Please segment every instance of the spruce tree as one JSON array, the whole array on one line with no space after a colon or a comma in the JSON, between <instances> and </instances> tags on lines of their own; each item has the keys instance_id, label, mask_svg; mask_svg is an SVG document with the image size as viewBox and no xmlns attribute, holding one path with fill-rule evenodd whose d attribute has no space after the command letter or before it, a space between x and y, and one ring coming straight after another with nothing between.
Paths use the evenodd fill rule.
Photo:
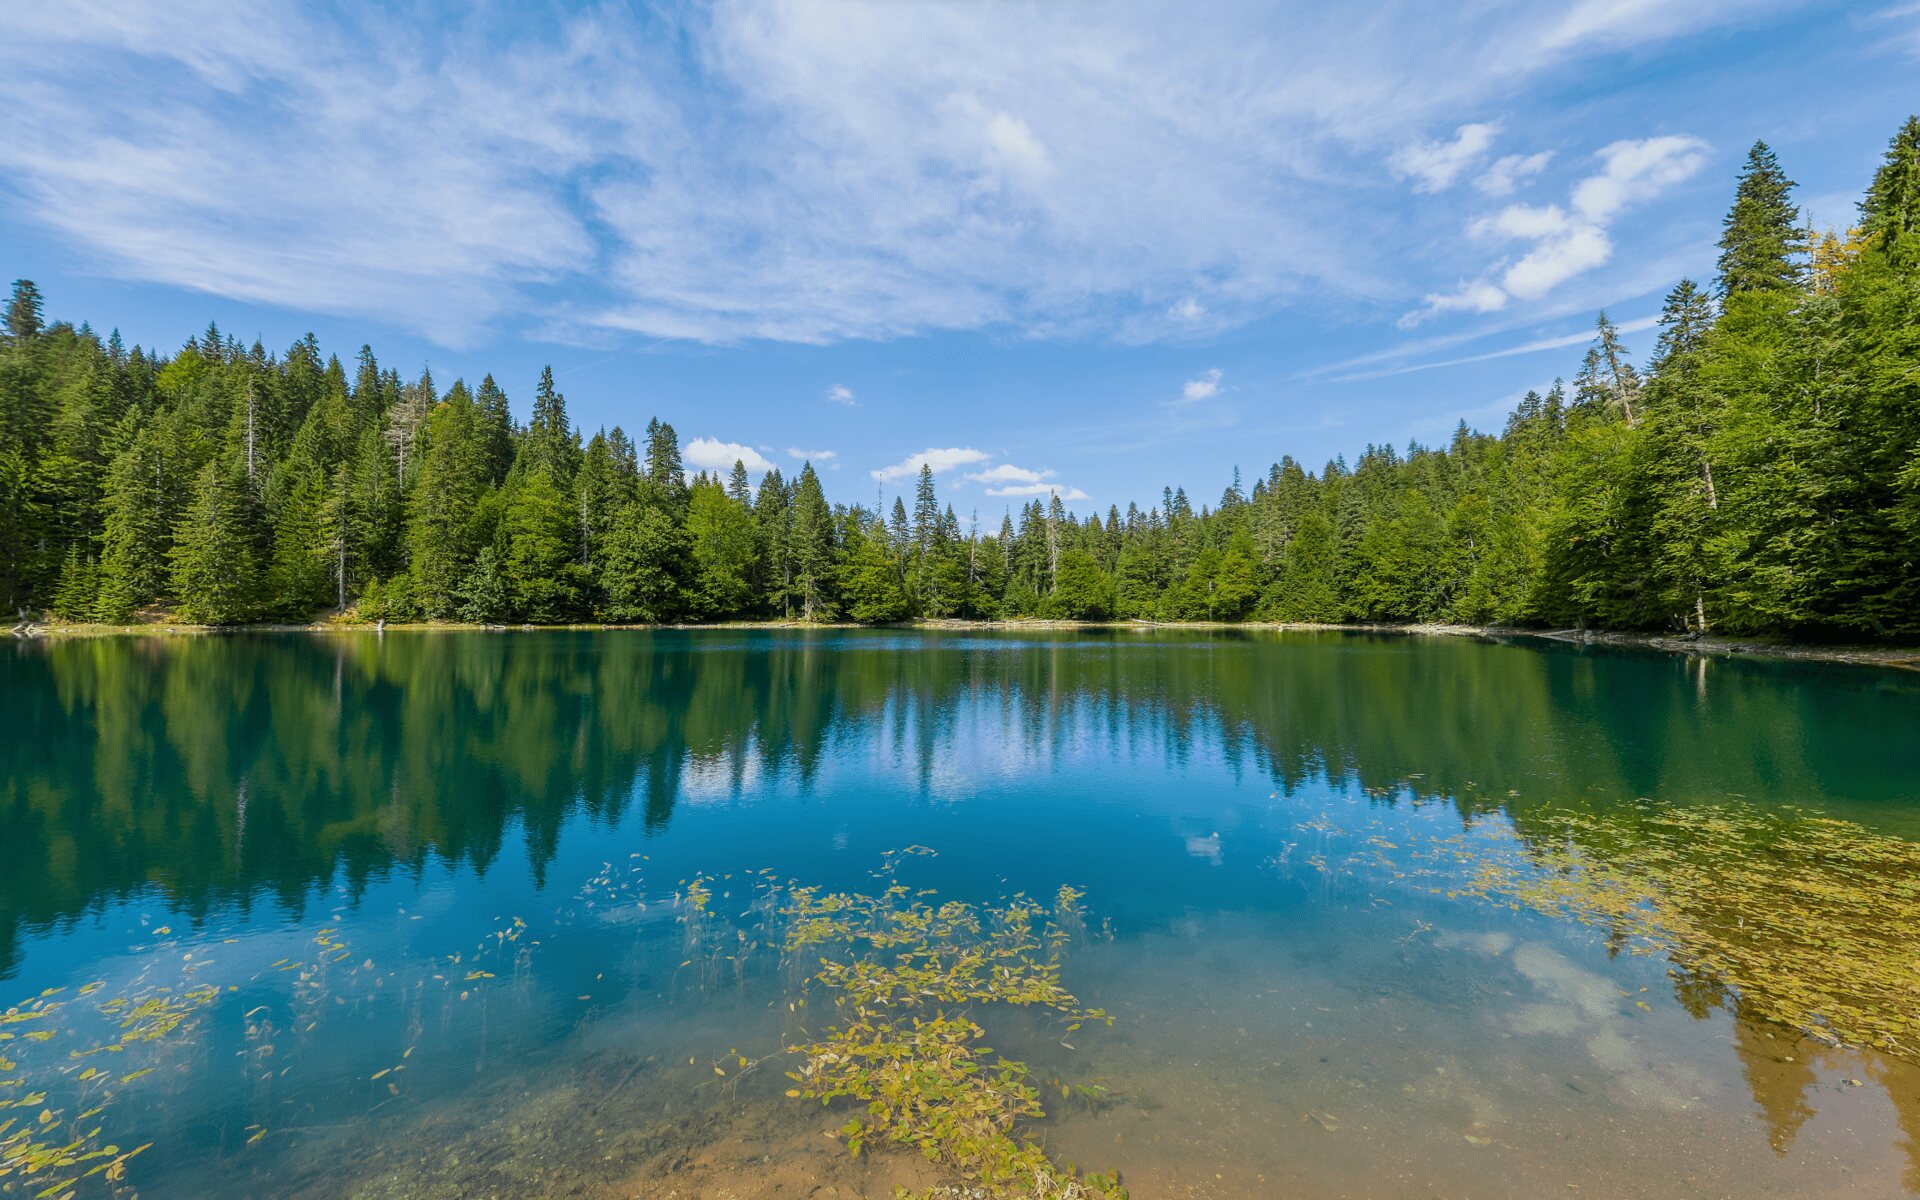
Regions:
<instances>
[{"instance_id":1,"label":"spruce tree","mask_svg":"<svg viewBox=\"0 0 1920 1200\"><path fill-rule=\"evenodd\" d=\"M829 620L835 613L834 580L835 554L833 517L816 474L809 463L804 464L794 489L788 555L791 562L793 593L803 620Z\"/></svg>"},{"instance_id":2,"label":"spruce tree","mask_svg":"<svg viewBox=\"0 0 1920 1200\"><path fill-rule=\"evenodd\" d=\"M656 504L636 501L625 506L616 518L605 546L602 582L607 595L606 612L612 621L656 623L677 619L683 609L684 592L681 574L686 552L684 535L669 515Z\"/></svg>"},{"instance_id":3,"label":"spruce tree","mask_svg":"<svg viewBox=\"0 0 1920 1200\"><path fill-rule=\"evenodd\" d=\"M903 620L911 614L911 603L902 584L898 568L884 527L876 521L871 527L855 531L848 537L846 571L843 597L847 615L853 620L868 623L885 623Z\"/></svg>"},{"instance_id":4,"label":"spruce tree","mask_svg":"<svg viewBox=\"0 0 1920 1200\"><path fill-rule=\"evenodd\" d=\"M44 316L43 298L33 281L20 279L14 282L7 315L5 330L8 341L16 346L36 341L43 328Z\"/></svg>"},{"instance_id":5,"label":"spruce tree","mask_svg":"<svg viewBox=\"0 0 1920 1200\"><path fill-rule=\"evenodd\" d=\"M574 544L576 528L572 504L544 469L522 480L509 499L502 518L500 537L504 550L499 562L517 615L536 624L573 620L579 613L580 585L585 581Z\"/></svg>"},{"instance_id":6,"label":"spruce tree","mask_svg":"<svg viewBox=\"0 0 1920 1200\"><path fill-rule=\"evenodd\" d=\"M670 424L654 420L649 423L644 455L644 474L658 495L676 518L684 512L687 494L683 463L676 432Z\"/></svg>"},{"instance_id":7,"label":"spruce tree","mask_svg":"<svg viewBox=\"0 0 1920 1200\"><path fill-rule=\"evenodd\" d=\"M169 581L168 557L174 522L172 467L161 432L153 424L141 424L113 463L108 474L96 614L99 619L114 622L127 620L135 610L152 602L165 590Z\"/></svg>"},{"instance_id":8,"label":"spruce tree","mask_svg":"<svg viewBox=\"0 0 1920 1200\"><path fill-rule=\"evenodd\" d=\"M1772 150L1761 140L1750 149L1745 168L1739 177L1734 204L1724 220L1718 263L1720 290L1725 297L1750 292L1783 291L1797 287L1801 271L1796 259L1805 249L1798 211L1790 197L1795 184L1785 176Z\"/></svg>"},{"instance_id":9,"label":"spruce tree","mask_svg":"<svg viewBox=\"0 0 1920 1200\"><path fill-rule=\"evenodd\" d=\"M690 491L685 534L692 572L691 597L696 614L704 619L727 619L741 615L749 608L758 549L752 513L728 495L716 480L699 481Z\"/></svg>"},{"instance_id":10,"label":"spruce tree","mask_svg":"<svg viewBox=\"0 0 1920 1200\"><path fill-rule=\"evenodd\" d=\"M472 516L487 485L486 451L477 426L478 412L463 382L456 381L444 400L433 409L422 426L421 445L414 481L408 492L405 541L414 594L425 616L442 619L454 615L460 604L459 592L478 550L472 539Z\"/></svg>"},{"instance_id":11,"label":"spruce tree","mask_svg":"<svg viewBox=\"0 0 1920 1200\"><path fill-rule=\"evenodd\" d=\"M248 621L257 615L260 604L262 521L245 472L244 461L215 459L203 468L195 484L193 498L177 526L171 555L173 588L181 617L194 622L219 625Z\"/></svg>"},{"instance_id":12,"label":"spruce tree","mask_svg":"<svg viewBox=\"0 0 1920 1200\"><path fill-rule=\"evenodd\" d=\"M1866 197L1860 206L1862 231L1891 259L1907 265L1920 261L1920 116L1911 116L1893 139L1883 163L1877 170Z\"/></svg>"}]
</instances>

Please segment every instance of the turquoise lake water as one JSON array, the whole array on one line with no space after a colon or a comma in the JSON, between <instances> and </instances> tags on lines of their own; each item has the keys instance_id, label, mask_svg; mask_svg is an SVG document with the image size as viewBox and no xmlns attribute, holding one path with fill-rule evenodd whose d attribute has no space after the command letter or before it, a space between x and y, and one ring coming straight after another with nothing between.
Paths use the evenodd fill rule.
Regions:
<instances>
[{"instance_id":1,"label":"turquoise lake water","mask_svg":"<svg viewBox=\"0 0 1920 1200\"><path fill-rule=\"evenodd\" d=\"M930 1182L887 1157L855 1160L826 1136L846 1115L789 1099L779 1051L795 1034L794 991L749 911L758 880L872 891L890 851L925 846L887 877L970 903L1083 889L1089 927L1066 954L1067 985L1117 1019L1067 1037L1022 1013L983 1014L998 1048L1031 1064L1049 1111L1031 1130L1056 1160L1120 1173L1135 1197L1920 1196L1920 1068L1890 1011L1894 1042L1855 1048L1781 1020L1760 993L1777 974L1825 1000L1804 952L1746 938L1739 964L1716 973L1684 936L1658 946L1472 885L1484 865L1567 853L1645 886L1697 930L1748 929L1746 912L1707 912L1646 849L1648 827L1709 812L1760 828L1789 811L1899 855L1920 839L1920 675L1869 668L1678 656L1537 642L1341 633L748 631L278 633L24 641L0 648L0 1033L0 1193L204 1197L890 1195L893 1182ZM689 925L686 881L708 878L722 927ZM1689 872L1762 852L1744 835L1702 847ZM116 1153L25 1174L29 1152ZM1863 901L1844 919L1869 934L1888 914ZM1583 814L1571 844L1552 814ZM1101 1099L1057 1090L1090 1080Z\"/></svg>"}]
</instances>

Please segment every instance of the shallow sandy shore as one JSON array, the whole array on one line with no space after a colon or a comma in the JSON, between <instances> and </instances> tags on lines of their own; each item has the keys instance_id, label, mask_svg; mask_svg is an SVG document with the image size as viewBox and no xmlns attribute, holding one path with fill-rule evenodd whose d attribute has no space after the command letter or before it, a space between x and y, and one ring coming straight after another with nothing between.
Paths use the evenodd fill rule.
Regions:
<instances>
[{"instance_id":1,"label":"shallow sandy shore","mask_svg":"<svg viewBox=\"0 0 1920 1200\"><path fill-rule=\"evenodd\" d=\"M1460 636L1502 639L1541 639L1580 644L1645 648L1694 655L1747 656L1859 664L1920 670L1920 646L1806 643L1763 637L1696 636L1618 631L1440 624L1148 621L1082 621L1035 619L988 621L945 619L908 622L879 628L1004 631L1047 630L1106 630L1147 632L1162 630L1268 631L1338 631L1431 636ZM849 622L807 622L783 620L658 625L585 623L558 625L482 625L462 622L372 623L348 620L328 620L311 623L266 623L221 627L180 623L157 614L153 619L126 625L85 624L27 621L11 628L16 637L52 637L216 634L233 632L364 633L384 630L401 631L680 629L831 629L876 628Z\"/></svg>"}]
</instances>

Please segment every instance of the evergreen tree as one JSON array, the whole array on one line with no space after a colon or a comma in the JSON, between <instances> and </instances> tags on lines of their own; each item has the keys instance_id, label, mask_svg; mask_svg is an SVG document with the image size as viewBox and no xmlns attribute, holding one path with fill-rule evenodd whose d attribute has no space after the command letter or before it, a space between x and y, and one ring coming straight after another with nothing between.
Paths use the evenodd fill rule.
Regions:
<instances>
[{"instance_id":1,"label":"evergreen tree","mask_svg":"<svg viewBox=\"0 0 1920 1200\"><path fill-rule=\"evenodd\" d=\"M681 564L685 561L684 537L669 515L655 504L636 501L623 507L608 536L602 580L607 596L607 613L612 620L627 622L662 622L676 619L682 608Z\"/></svg>"},{"instance_id":2,"label":"evergreen tree","mask_svg":"<svg viewBox=\"0 0 1920 1200\"><path fill-rule=\"evenodd\" d=\"M197 479L192 500L176 530L171 554L173 591L179 598L179 612L184 619L207 624L231 624L255 618L260 602L262 521L246 475L244 462L209 461Z\"/></svg>"},{"instance_id":3,"label":"evergreen tree","mask_svg":"<svg viewBox=\"0 0 1920 1200\"><path fill-rule=\"evenodd\" d=\"M151 425L141 425L111 466L108 481L99 586L96 593L96 616L106 621L122 621L161 595L169 583L168 559L176 507L170 467L159 430Z\"/></svg>"},{"instance_id":4,"label":"evergreen tree","mask_svg":"<svg viewBox=\"0 0 1920 1200\"><path fill-rule=\"evenodd\" d=\"M690 491L685 531L693 571L691 593L692 609L704 619L724 619L742 615L751 605L758 546L752 512L727 494L717 481L698 482Z\"/></svg>"},{"instance_id":5,"label":"evergreen tree","mask_svg":"<svg viewBox=\"0 0 1920 1200\"><path fill-rule=\"evenodd\" d=\"M1746 165L1739 178L1735 201L1724 222L1718 264L1721 294L1729 296L1745 292L1793 289L1798 284L1800 269L1795 259L1805 248L1797 210L1790 198L1795 184L1786 177L1770 147L1758 140L1749 151Z\"/></svg>"},{"instance_id":6,"label":"evergreen tree","mask_svg":"<svg viewBox=\"0 0 1920 1200\"><path fill-rule=\"evenodd\" d=\"M1062 618L1076 620L1104 620L1112 614L1112 604L1109 580L1091 554L1082 549L1071 549L1062 554L1056 575L1054 592L1047 605L1052 613Z\"/></svg>"},{"instance_id":7,"label":"evergreen tree","mask_svg":"<svg viewBox=\"0 0 1920 1200\"><path fill-rule=\"evenodd\" d=\"M543 468L522 479L504 508L500 532L500 565L515 615L537 624L569 620L579 615L579 595L584 576L574 544L575 523L571 504L547 472Z\"/></svg>"},{"instance_id":8,"label":"evergreen tree","mask_svg":"<svg viewBox=\"0 0 1920 1200\"><path fill-rule=\"evenodd\" d=\"M463 382L456 381L445 397L424 419L414 482L407 496L406 544L413 591L423 615L441 620L453 616L460 606L459 593L479 548L472 540L472 515L487 487L487 451L478 426L479 413Z\"/></svg>"},{"instance_id":9,"label":"evergreen tree","mask_svg":"<svg viewBox=\"0 0 1920 1200\"><path fill-rule=\"evenodd\" d=\"M834 521L817 476L809 462L805 464L794 488L787 556L791 565L791 590L802 619L808 621L831 619L835 612L835 566Z\"/></svg>"},{"instance_id":10,"label":"evergreen tree","mask_svg":"<svg viewBox=\"0 0 1920 1200\"><path fill-rule=\"evenodd\" d=\"M1724 233L1718 303L1686 280L1670 293L1653 354L1642 371L1604 313L1572 387L1525 395L1495 437L1460 426L1443 447L1368 446L1352 467L1340 457L1315 474L1284 457L1246 488L1236 470L1216 509L1194 508L1184 487L1164 487L1157 506L1076 515L1056 496L1029 501L986 536L939 504L931 469L920 473L914 501L835 510L810 467L794 482L772 470L754 491L744 467L688 485L673 427L654 420L641 448L617 428L580 443L549 370L521 430L492 378L439 395L429 374L405 384L365 347L349 369L308 334L278 358L210 328L169 355L46 317L37 288L18 282L0 336L0 603L120 621L153 604L213 620L295 617L359 601L361 614L557 621L595 614L632 621L760 615L830 617L1108 615L1136 618L1457 620L1816 636L1908 637L1920 632L1920 203L1920 121L1897 132L1861 206L1861 228L1828 233L1805 255L1784 172L1763 145L1748 159Z\"/></svg>"},{"instance_id":11,"label":"evergreen tree","mask_svg":"<svg viewBox=\"0 0 1920 1200\"><path fill-rule=\"evenodd\" d=\"M1893 139L1885 159L1876 174L1860 207L1862 232L1891 260L1910 267L1920 260L1920 116L1911 116Z\"/></svg>"},{"instance_id":12,"label":"evergreen tree","mask_svg":"<svg viewBox=\"0 0 1920 1200\"><path fill-rule=\"evenodd\" d=\"M531 418L519 449L515 464L521 475L528 476L544 473L551 485L563 489L570 485L578 466L579 444L569 425L564 396L555 388L551 367L546 365L542 371L537 387Z\"/></svg>"},{"instance_id":13,"label":"evergreen tree","mask_svg":"<svg viewBox=\"0 0 1920 1200\"><path fill-rule=\"evenodd\" d=\"M687 498L687 486L677 434L671 425L656 420L648 424L645 452L645 476L670 512L677 517L684 512Z\"/></svg>"},{"instance_id":14,"label":"evergreen tree","mask_svg":"<svg viewBox=\"0 0 1920 1200\"><path fill-rule=\"evenodd\" d=\"M856 530L848 539L844 598L847 615L853 620L868 623L886 623L904 620L911 614L911 603L902 582L899 569L884 527L877 522L872 527Z\"/></svg>"}]
</instances>

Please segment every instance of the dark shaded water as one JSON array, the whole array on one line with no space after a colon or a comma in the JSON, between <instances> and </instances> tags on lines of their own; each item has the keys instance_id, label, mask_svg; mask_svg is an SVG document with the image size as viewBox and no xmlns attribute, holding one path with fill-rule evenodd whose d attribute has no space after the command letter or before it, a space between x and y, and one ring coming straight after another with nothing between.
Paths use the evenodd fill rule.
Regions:
<instances>
[{"instance_id":1,"label":"dark shaded water","mask_svg":"<svg viewBox=\"0 0 1920 1200\"><path fill-rule=\"evenodd\" d=\"M1119 1017L1067 1044L1008 1022L1038 1079L1103 1079L1110 1099L1057 1103L1040 1131L1060 1159L1120 1169L1138 1196L1826 1196L1920 1194L1920 1067L1897 1049L1844 1049L1804 1038L1742 1000L1742 981L1692 976L1603 930L1461 891L1409 883L1403 852L1470 832L1469 859L1495 844L1525 850L1550 813L1574 805L1629 839L1650 810L1790 805L1859 826L1863 836L1920 841L1920 677L1893 672L1459 639L1293 634L901 634L884 631L391 633L17 643L0 651L0 1118L151 1145L120 1185L144 1195L890 1195L885 1167L851 1163L819 1134L839 1122L784 1098L778 1065L729 1069L778 1049L786 996L777 971L691 962L677 895L696 872L744 905L747 873L859 889L890 848L927 845L913 885L980 902L1020 891L1085 890L1098 932L1073 950L1067 980Z\"/></svg>"}]
</instances>

